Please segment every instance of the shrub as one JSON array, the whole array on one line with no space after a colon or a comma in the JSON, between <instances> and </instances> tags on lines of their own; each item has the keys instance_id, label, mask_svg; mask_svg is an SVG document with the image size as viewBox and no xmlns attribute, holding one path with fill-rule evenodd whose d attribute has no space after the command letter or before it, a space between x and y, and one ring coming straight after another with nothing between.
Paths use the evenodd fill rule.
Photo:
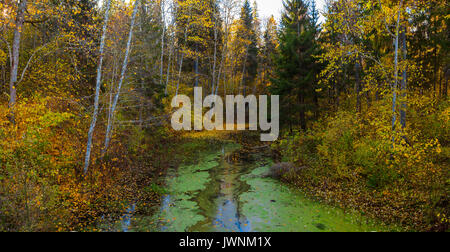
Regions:
<instances>
[{"instance_id":1,"label":"shrub","mask_svg":"<svg viewBox=\"0 0 450 252\"><path fill-rule=\"evenodd\" d=\"M74 115L68 112L53 112L48 106L48 99L36 98L32 99L25 99L20 103L16 105L16 125L10 124L5 115L10 112L6 106L0 106L1 129L0 158L1 194L2 198L1 211L1 218L4 223L2 227L14 229L18 227L22 230L45 230L57 228L48 226L49 221L45 219L50 216L55 219L62 215L54 213L60 212L58 183L61 176L72 173L68 168L73 168L76 161L77 152L70 135L65 129L76 126ZM57 223L62 220L51 220Z\"/></svg>"},{"instance_id":2,"label":"shrub","mask_svg":"<svg viewBox=\"0 0 450 252\"><path fill-rule=\"evenodd\" d=\"M407 126L404 130L398 124L393 135L391 123L390 100L383 100L375 103L363 113L356 115L352 112L341 110L332 115L325 116L313 124L307 132L299 132L285 137L273 146L283 154L283 160L310 167L300 176L289 178L291 182L311 191L316 196L323 197L368 212L389 222L403 221L412 227L422 229L441 229L449 224L447 217L441 216L449 216L447 191L449 170L447 154L449 134L449 105L447 101L439 103L433 98L412 95L409 99L411 104L408 110ZM355 206L356 201L363 201Z\"/></svg>"}]
</instances>

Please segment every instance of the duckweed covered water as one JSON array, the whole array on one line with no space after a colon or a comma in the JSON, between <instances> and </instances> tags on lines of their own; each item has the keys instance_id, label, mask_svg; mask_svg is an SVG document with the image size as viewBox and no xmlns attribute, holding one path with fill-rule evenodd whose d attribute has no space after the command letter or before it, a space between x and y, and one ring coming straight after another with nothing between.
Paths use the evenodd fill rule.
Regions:
<instances>
[{"instance_id":1,"label":"duckweed covered water","mask_svg":"<svg viewBox=\"0 0 450 252\"><path fill-rule=\"evenodd\" d=\"M229 144L218 150L213 150L209 153L205 153L196 164L184 165L170 172L166 183L169 194L164 196L162 205L155 216L136 216L127 229L131 231L158 231L171 232L175 231L210 232L277 232L281 231L320 232L326 231L341 232L354 232L387 231L387 227L380 225L357 214L345 212L341 209L332 207L306 198L302 192L281 183L267 176L271 163L269 159L260 157L254 162L242 164L233 164L226 161L225 154L237 149L237 145Z\"/></svg>"}]
</instances>

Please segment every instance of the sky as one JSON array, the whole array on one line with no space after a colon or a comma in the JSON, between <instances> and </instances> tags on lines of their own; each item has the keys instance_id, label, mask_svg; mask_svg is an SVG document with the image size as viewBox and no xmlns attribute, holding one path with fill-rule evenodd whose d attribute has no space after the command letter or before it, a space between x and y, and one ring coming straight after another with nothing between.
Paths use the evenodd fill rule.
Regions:
<instances>
[{"instance_id":1,"label":"sky","mask_svg":"<svg viewBox=\"0 0 450 252\"><path fill-rule=\"evenodd\" d=\"M256 0L258 6L259 12L260 17L263 18L269 17L273 14L278 21L281 12L283 8L282 0ZM322 11L325 4L325 0L316 0L316 5L320 13ZM320 22L324 21L323 20L323 17L321 17Z\"/></svg>"}]
</instances>

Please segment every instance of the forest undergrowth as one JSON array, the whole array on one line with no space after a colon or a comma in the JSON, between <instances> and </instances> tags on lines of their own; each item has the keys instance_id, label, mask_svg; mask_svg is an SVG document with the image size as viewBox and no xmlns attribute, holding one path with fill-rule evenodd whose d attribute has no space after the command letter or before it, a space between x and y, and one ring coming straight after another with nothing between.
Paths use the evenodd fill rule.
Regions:
<instances>
[{"instance_id":1,"label":"forest undergrowth","mask_svg":"<svg viewBox=\"0 0 450 252\"><path fill-rule=\"evenodd\" d=\"M309 130L289 133L272 147L280 153L285 161L290 161L301 167L307 167L298 174L288 174L284 180L297 186L312 196L341 207L357 210L363 214L391 224L400 224L410 231L448 231L450 222L449 217L450 213L449 204L450 110L448 101L440 102L431 97L418 96L410 96L409 118L410 122L407 128L398 132L393 146L390 122L389 101L385 100L374 103L366 112L354 117L353 104L325 115L311 125Z\"/></svg>"}]
</instances>

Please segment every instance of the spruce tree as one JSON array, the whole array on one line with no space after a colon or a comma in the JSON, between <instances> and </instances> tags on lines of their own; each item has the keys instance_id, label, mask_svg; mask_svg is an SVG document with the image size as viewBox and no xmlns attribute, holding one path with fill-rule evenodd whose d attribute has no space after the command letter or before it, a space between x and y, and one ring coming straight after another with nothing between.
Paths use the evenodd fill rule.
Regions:
<instances>
[{"instance_id":1,"label":"spruce tree","mask_svg":"<svg viewBox=\"0 0 450 252\"><path fill-rule=\"evenodd\" d=\"M265 93L272 70L274 66L273 56L276 52L276 49L278 44L277 39L278 39L277 32L277 24L273 15L267 21L263 37L263 46L261 49L261 54L262 82L262 86L258 88L260 88L260 93Z\"/></svg>"},{"instance_id":2,"label":"spruce tree","mask_svg":"<svg viewBox=\"0 0 450 252\"><path fill-rule=\"evenodd\" d=\"M246 49L246 54L243 60L244 67L242 67L243 71L243 75L244 95L246 91L246 86L253 82L256 78L258 66L258 48L257 37L254 24L254 15L253 10L248 0L246 0L241 10L241 17L242 29L238 32L238 36L245 40L249 41L250 43Z\"/></svg>"},{"instance_id":3,"label":"spruce tree","mask_svg":"<svg viewBox=\"0 0 450 252\"><path fill-rule=\"evenodd\" d=\"M285 123L288 123L291 129L293 125L299 124L303 130L307 128L306 116L308 111L315 111L314 106L317 102L317 97L315 93L315 79L318 69L314 56L317 52L316 37L316 26L308 11L308 6L303 0L287 0L284 4L285 11L282 15L281 28L279 35L280 44L278 49L278 53L275 57L275 63L274 76L270 90L272 94L280 95L281 109L282 113L281 118Z\"/></svg>"}]
</instances>

